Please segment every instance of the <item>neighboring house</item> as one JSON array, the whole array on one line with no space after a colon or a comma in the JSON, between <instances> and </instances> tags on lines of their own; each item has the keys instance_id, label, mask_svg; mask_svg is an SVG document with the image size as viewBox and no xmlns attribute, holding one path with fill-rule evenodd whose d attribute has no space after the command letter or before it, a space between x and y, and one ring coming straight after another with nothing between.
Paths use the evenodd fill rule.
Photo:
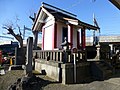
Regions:
<instances>
[{"instance_id":1,"label":"neighboring house","mask_svg":"<svg viewBox=\"0 0 120 90\"><path fill-rule=\"evenodd\" d=\"M10 44L6 44L0 45L0 50L2 50L2 54L5 55L10 55L14 56L15 54L15 48L19 47L18 42L11 42Z\"/></svg>"},{"instance_id":2,"label":"neighboring house","mask_svg":"<svg viewBox=\"0 0 120 90\"><path fill-rule=\"evenodd\" d=\"M96 30L100 28L95 26L94 26L81 21L75 17L77 16L71 13L58 8L45 3L43 3L39 10L33 25L32 30L34 31L38 31L42 32L42 50L49 50L60 49L62 48L61 43L65 42L64 41L65 36L66 37L68 42L71 43L71 48L76 47L76 48L80 48L80 44L81 45L83 50L84 50L86 45L84 44L86 43L85 38L85 34L86 30ZM81 44L80 42L81 40Z\"/></svg>"},{"instance_id":3,"label":"neighboring house","mask_svg":"<svg viewBox=\"0 0 120 90\"><path fill-rule=\"evenodd\" d=\"M119 52L120 52L120 35L112 35L106 36L108 35L104 36L101 36L97 37L97 39L99 43L98 46L99 44L101 48L100 48L102 52L101 54L103 54L103 52L108 51L110 53L110 57L111 57L115 54ZM87 46L92 46L93 44L93 37L92 36L90 37L86 37L86 42L87 40L86 45Z\"/></svg>"}]
</instances>

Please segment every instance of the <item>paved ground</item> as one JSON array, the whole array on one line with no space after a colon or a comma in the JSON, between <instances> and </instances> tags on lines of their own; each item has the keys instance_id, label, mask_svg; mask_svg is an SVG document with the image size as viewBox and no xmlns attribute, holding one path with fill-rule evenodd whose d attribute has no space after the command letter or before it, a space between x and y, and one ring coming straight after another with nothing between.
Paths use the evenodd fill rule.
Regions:
<instances>
[{"instance_id":1,"label":"paved ground","mask_svg":"<svg viewBox=\"0 0 120 90\"><path fill-rule=\"evenodd\" d=\"M82 84L67 85L63 85L59 83L51 83L45 86L44 89L45 90L120 90L120 77L116 77L118 78L112 78L107 80L101 81L94 81L90 83Z\"/></svg>"},{"instance_id":2,"label":"paved ground","mask_svg":"<svg viewBox=\"0 0 120 90\"><path fill-rule=\"evenodd\" d=\"M51 79L46 76L42 75L37 75L37 77L39 77L41 81L42 80L41 84L42 82L41 90L120 90L120 75L118 74L116 75L115 75L111 78L107 80L101 81L94 81L90 83L80 84L64 85L60 83L58 83ZM24 70L13 70L11 71L6 73L5 75L1 76L0 77L0 90L7 90L8 86L9 86L14 83L17 79L23 76L24 76L23 71Z\"/></svg>"}]
</instances>

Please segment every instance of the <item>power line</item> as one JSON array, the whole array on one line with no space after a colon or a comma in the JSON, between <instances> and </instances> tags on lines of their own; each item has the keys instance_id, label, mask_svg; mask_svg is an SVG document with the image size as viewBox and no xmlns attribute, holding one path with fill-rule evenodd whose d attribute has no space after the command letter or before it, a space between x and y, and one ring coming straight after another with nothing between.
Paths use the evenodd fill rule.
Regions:
<instances>
[{"instance_id":1,"label":"power line","mask_svg":"<svg viewBox=\"0 0 120 90\"><path fill-rule=\"evenodd\" d=\"M14 40L14 38L5 36L0 36L0 38L6 38Z\"/></svg>"}]
</instances>

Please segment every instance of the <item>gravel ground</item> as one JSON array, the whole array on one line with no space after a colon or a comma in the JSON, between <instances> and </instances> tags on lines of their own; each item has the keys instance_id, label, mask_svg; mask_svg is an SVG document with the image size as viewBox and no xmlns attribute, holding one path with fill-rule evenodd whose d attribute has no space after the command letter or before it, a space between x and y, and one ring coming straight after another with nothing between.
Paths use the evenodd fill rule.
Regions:
<instances>
[{"instance_id":1,"label":"gravel ground","mask_svg":"<svg viewBox=\"0 0 120 90\"><path fill-rule=\"evenodd\" d=\"M39 77L41 81L40 88L38 89L34 89L37 90L120 90L120 77L119 75L113 76L115 77L107 80L101 81L94 81L90 83L80 84L64 85L53 80L44 75L37 75L37 77ZM23 75L24 77L23 70L13 70L8 72L4 75L2 76L0 76L0 90L7 90L8 86L9 86L15 82L16 82L17 79L22 77Z\"/></svg>"},{"instance_id":2,"label":"gravel ground","mask_svg":"<svg viewBox=\"0 0 120 90\"><path fill-rule=\"evenodd\" d=\"M23 70L12 70L14 71L9 71L4 75L0 76L0 90L7 90L8 86L9 86L15 82L16 82L17 79L22 77L24 74L23 75Z\"/></svg>"}]
</instances>

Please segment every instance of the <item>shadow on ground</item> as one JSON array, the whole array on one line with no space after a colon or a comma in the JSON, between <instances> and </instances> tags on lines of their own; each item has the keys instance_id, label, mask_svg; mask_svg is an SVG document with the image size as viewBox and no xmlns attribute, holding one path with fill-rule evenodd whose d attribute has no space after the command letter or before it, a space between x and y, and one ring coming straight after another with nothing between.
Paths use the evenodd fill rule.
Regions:
<instances>
[{"instance_id":1,"label":"shadow on ground","mask_svg":"<svg viewBox=\"0 0 120 90\"><path fill-rule=\"evenodd\" d=\"M43 88L49 84L57 83L59 82L54 82L49 80L45 80L41 78L34 75L31 77L27 77L23 76L22 78L18 78L16 82L8 87L8 90L43 90Z\"/></svg>"}]
</instances>

